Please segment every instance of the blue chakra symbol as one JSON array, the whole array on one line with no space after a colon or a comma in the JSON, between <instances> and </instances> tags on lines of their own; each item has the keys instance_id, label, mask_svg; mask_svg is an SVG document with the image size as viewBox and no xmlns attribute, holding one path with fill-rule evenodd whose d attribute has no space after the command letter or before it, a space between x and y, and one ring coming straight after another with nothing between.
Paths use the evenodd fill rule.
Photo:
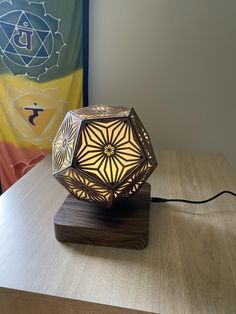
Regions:
<instances>
[{"instance_id":1,"label":"blue chakra symbol","mask_svg":"<svg viewBox=\"0 0 236 314\"><path fill-rule=\"evenodd\" d=\"M52 15L46 14L43 3L30 3L27 8L23 10L15 9L11 3L4 2L0 4L0 13L7 11L0 16L0 54L5 65L14 75L24 75L31 78L39 79L40 76L48 71L53 67L58 65L61 47L65 46L62 35L59 31L59 19L54 18Z\"/></svg>"}]
</instances>

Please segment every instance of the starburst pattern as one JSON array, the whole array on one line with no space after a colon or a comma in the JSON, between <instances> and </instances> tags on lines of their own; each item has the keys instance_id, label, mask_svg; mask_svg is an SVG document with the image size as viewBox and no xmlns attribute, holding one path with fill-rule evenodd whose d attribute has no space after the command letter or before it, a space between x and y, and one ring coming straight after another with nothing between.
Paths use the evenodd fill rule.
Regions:
<instances>
[{"instance_id":1,"label":"starburst pattern","mask_svg":"<svg viewBox=\"0 0 236 314\"><path fill-rule=\"evenodd\" d=\"M125 117L129 115L130 109L126 107L119 106L115 106L113 107L109 105L94 105L86 108L81 108L77 110L74 110L74 113L80 115L78 116L82 119L89 119L106 118L113 117L111 118L118 117Z\"/></svg>"},{"instance_id":2,"label":"starburst pattern","mask_svg":"<svg viewBox=\"0 0 236 314\"><path fill-rule=\"evenodd\" d=\"M67 168L72 165L71 164L73 159L73 155L75 146L75 139L77 135L80 124L78 119L75 118L72 114L68 113L65 118L59 130L56 135L52 145L53 149L52 148L53 166L53 172L55 173L63 170Z\"/></svg>"},{"instance_id":3,"label":"starburst pattern","mask_svg":"<svg viewBox=\"0 0 236 314\"><path fill-rule=\"evenodd\" d=\"M153 170L152 164L151 164L147 161L133 174L126 180L119 185L114 192L114 196L116 199L125 198L130 196L139 190L139 189L142 185L147 179L149 177Z\"/></svg>"},{"instance_id":4,"label":"starburst pattern","mask_svg":"<svg viewBox=\"0 0 236 314\"><path fill-rule=\"evenodd\" d=\"M134 110L132 109L130 114L130 118L131 122L132 123L134 128L141 143L147 157L151 162L152 160L156 163L155 156L151 143L149 136L147 132L139 118Z\"/></svg>"},{"instance_id":5,"label":"starburst pattern","mask_svg":"<svg viewBox=\"0 0 236 314\"><path fill-rule=\"evenodd\" d=\"M141 147L137 144L137 140L130 124L125 120L116 119L111 121L95 122L86 123L85 127L82 130L79 143L79 148L77 154L76 154L78 169L88 172L97 179L98 179L105 184L111 184L113 187L132 171L140 165L144 154Z\"/></svg>"},{"instance_id":6,"label":"starburst pattern","mask_svg":"<svg viewBox=\"0 0 236 314\"><path fill-rule=\"evenodd\" d=\"M112 191L93 180L84 175L79 173L79 171L72 168L69 168L57 176L57 179L65 186L66 186L69 191L79 199L83 199L83 200L95 202L99 205L110 207L112 198Z\"/></svg>"}]
</instances>

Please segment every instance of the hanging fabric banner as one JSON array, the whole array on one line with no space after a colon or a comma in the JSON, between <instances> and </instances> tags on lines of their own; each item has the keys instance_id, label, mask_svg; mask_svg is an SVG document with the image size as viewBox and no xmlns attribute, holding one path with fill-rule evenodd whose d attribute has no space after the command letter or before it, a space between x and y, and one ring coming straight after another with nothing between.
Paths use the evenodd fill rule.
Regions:
<instances>
[{"instance_id":1,"label":"hanging fabric banner","mask_svg":"<svg viewBox=\"0 0 236 314\"><path fill-rule=\"evenodd\" d=\"M51 151L51 142L66 112L87 104L88 37L88 0L46 0L42 1L14 0L0 0L0 73L1 77L0 84L0 181L3 191L5 191Z\"/></svg>"}]
</instances>

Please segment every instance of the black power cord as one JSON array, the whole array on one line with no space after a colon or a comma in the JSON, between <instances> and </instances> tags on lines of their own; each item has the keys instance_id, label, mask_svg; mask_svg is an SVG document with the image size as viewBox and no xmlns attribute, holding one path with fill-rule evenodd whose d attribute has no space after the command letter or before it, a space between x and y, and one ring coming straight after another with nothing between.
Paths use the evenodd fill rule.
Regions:
<instances>
[{"instance_id":1,"label":"black power cord","mask_svg":"<svg viewBox=\"0 0 236 314\"><path fill-rule=\"evenodd\" d=\"M223 194L228 194L232 195L236 197L236 193L230 191L224 190L226 191L222 191L214 196L208 199L204 200L200 200L198 201L194 200L178 199L170 199L155 197L151 197L151 202L161 203L172 202L180 202L194 204L201 204L209 202L222 195Z\"/></svg>"}]
</instances>

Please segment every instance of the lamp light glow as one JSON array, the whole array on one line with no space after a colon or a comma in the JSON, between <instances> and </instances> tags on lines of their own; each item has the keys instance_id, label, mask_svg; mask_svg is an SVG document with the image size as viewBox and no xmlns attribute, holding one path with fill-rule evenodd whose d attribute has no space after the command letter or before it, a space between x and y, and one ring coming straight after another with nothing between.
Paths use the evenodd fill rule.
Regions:
<instances>
[{"instance_id":1,"label":"lamp light glow","mask_svg":"<svg viewBox=\"0 0 236 314\"><path fill-rule=\"evenodd\" d=\"M118 200L126 198L136 193L151 174L157 165L157 162L153 150L149 136L133 108L121 107L106 105L96 105L68 112L61 125L54 139L52 149L53 163L53 175L67 190L77 198L87 201L91 201L101 206L110 208Z\"/></svg>"}]
</instances>

